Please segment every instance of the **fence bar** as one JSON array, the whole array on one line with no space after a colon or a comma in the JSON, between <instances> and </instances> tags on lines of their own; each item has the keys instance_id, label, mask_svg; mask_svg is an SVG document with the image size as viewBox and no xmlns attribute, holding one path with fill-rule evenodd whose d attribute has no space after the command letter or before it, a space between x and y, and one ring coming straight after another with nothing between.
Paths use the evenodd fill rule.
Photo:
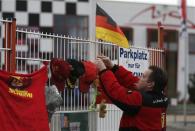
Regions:
<instances>
[{"instance_id":1,"label":"fence bar","mask_svg":"<svg viewBox=\"0 0 195 131\"><path fill-rule=\"evenodd\" d=\"M16 50L16 20L15 18L11 21L13 22L5 22L5 30L4 32L5 36L5 40L3 46L6 49L11 49L6 51L5 52L5 70L11 72L15 72L16 66L16 54L15 56Z\"/></svg>"},{"instance_id":2,"label":"fence bar","mask_svg":"<svg viewBox=\"0 0 195 131\"><path fill-rule=\"evenodd\" d=\"M10 71L12 72L15 72L16 70L16 20L17 19L13 18L11 29L11 33L12 39L11 44L12 42L11 49L11 66L10 69L11 67Z\"/></svg>"},{"instance_id":3,"label":"fence bar","mask_svg":"<svg viewBox=\"0 0 195 131\"><path fill-rule=\"evenodd\" d=\"M10 38L11 40L11 23L5 23L5 39L3 47L6 48L11 48L11 43ZM10 51L6 51L5 54L5 69L6 71L10 71L10 60L11 62L10 57L11 56Z\"/></svg>"}]
</instances>

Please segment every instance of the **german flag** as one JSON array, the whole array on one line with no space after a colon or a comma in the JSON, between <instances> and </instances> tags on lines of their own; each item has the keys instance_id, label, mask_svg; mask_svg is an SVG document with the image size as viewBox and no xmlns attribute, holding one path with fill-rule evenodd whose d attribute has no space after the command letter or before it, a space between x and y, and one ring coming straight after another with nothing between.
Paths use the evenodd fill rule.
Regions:
<instances>
[{"instance_id":1,"label":"german flag","mask_svg":"<svg viewBox=\"0 0 195 131\"><path fill-rule=\"evenodd\" d=\"M126 38L124 34L120 28L112 18L101 8L97 5L96 12L96 38L98 39L102 39L100 40L111 42L116 44L121 47L128 48L129 48L129 44L127 39Z\"/></svg>"}]
</instances>

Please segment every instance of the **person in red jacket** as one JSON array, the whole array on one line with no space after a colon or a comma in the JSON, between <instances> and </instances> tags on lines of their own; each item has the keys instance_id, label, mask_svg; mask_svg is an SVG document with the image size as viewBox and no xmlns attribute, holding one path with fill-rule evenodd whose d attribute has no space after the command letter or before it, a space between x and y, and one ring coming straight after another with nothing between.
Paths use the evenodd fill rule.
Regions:
<instances>
[{"instance_id":1,"label":"person in red jacket","mask_svg":"<svg viewBox=\"0 0 195 131\"><path fill-rule=\"evenodd\" d=\"M150 66L143 74L140 78L136 77L129 71L124 68L124 67L112 64L111 60L107 57L103 56L99 56L95 61L96 66L99 70L99 77L102 89L109 99L118 107L123 111L123 114L120 122L119 131L166 131L166 111L168 104L168 98L164 94L164 89L167 83L167 78L166 74L162 69L155 66ZM128 91L125 89L128 88Z\"/></svg>"}]
</instances>

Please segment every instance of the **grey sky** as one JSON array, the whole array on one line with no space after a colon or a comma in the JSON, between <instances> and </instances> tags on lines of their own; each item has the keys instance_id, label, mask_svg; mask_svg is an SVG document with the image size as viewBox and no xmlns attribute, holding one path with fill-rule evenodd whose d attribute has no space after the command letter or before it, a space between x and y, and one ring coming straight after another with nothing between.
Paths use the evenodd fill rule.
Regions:
<instances>
[{"instance_id":1,"label":"grey sky","mask_svg":"<svg viewBox=\"0 0 195 131\"><path fill-rule=\"evenodd\" d=\"M180 0L103 0L106 1L116 1L129 2L144 3L148 3L161 4L176 5L178 5L179 1ZM187 0L187 4L188 6L192 6L195 7L195 0Z\"/></svg>"}]
</instances>

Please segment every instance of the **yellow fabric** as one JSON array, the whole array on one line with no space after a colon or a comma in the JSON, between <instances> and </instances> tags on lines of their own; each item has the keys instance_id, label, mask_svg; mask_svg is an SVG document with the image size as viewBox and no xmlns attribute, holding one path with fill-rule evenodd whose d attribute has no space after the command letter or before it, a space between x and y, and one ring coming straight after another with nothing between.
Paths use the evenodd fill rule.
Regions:
<instances>
[{"instance_id":1,"label":"yellow fabric","mask_svg":"<svg viewBox=\"0 0 195 131\"><path fill-rule=\"evenodd\" d=\"M125 36L121 35L121 34L105 28L101 27L96 27L96 38L98 39L102 39L102 40L114 43L121 47L128 48L130 47L128 41Z\"/></svg>"}]
</instances>

